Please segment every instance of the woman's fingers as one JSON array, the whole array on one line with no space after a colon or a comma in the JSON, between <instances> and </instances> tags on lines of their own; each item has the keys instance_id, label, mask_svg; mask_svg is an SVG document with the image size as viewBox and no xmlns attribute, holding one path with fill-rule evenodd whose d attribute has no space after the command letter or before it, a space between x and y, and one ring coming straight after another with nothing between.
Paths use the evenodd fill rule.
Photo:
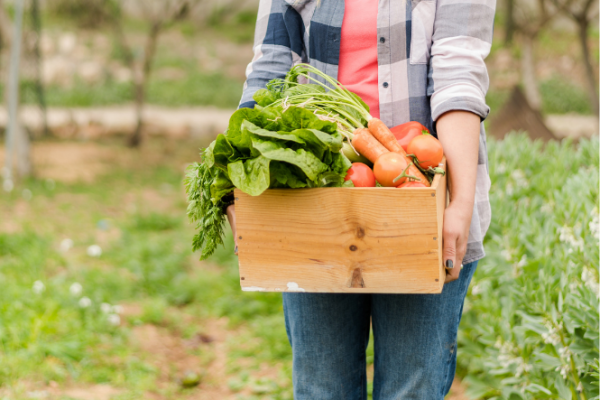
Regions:
<instances>
[{"instance_id":1,"label":"woman's fingers","mask_svg":"<svg viewBox=\"0 0 600 400\"><path fill-rule=\"evenodd\" d=\"M450 206L445 210L444 217L443 240L443 261L447 273L445 283L451 282L459 278L463 258L465 254L468 240L468 236L470 221L470 217L459 209Z\"/></svg>"},{"instance_id":2,"label":"woman's fingers","mask_svg":"<svg viewBox=\"0 0 600 400\"><path fill-rule=\"evenodd\" d=\"M457 261L457 252L458 234L454 232L444 229L443 244L443 256L444 264L447 273L445 283L448 283L458 279L460 273L460 269L459 265Z\"/></svg>"}]
</instances>

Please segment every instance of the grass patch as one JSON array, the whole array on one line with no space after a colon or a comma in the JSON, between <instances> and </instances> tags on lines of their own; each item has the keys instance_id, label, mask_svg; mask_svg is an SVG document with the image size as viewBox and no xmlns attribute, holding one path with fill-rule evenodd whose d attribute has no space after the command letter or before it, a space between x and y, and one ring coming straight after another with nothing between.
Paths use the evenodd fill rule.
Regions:
<instances>
[{"instance_id":1,"label":"grass patch","mask_svg":"<svg viewBox=\"0 0 600 400\"><path fill-rule=\"evenodd\" d=\"M188 106L214 106L224 108L236 108L241 97L243 83L225 76L219 73L203 73L190 68L184 79L174 81L151 78L148 88L147 103L157 105L173 107ZM47 87L45 93L48 106L61 107L82 107L105 106L133 102L133 85L129 83L120 83L112 80L92 85L76 80L71 88L52 86ZM22 103L37 104L37 99L31 82L22 82ZM0 97L4 87L0 86Z\"/></svg>"},{"instance_id":2,"label":"grass patch","mask_svg":"<svg viewBox=\"0 0 600 400\"><path fill-rule=\"evenodd\" d=\"M127 152L128 168L116 161L106 175L91 183L63 184L33 179L0 200L0 217L19 223L17 232L0 232L0 345L3 351L0 366L0 395L27 399L27 382L57 382L59 386L106 383L123 390L118 399L148 398L151 391L162 399L177 399L203 388L180 391L177 370L165 378L151 351L141 352L132 345L132 335L137 326L157 328L187 342L206 332L208 322L227 317L226 374L214 387L227 388L241 399L291 399L291 352L285 332L281 293L241 292L232 237L206 262L200 263L190 249L193 228L185 221L185 204L181 199L181 165L194 159L188 142L164 158L157 158L162 142L147 141L149 159L144 159L144 150ZM459 342L459 370L468 376L472 393L509 398L514 391L524 399L540 398L533 392L521 392L521 388L542 384L557 398L566 398L559 380L574 388L571 374L565 381L555 366L548 370L539 359L559 363L562 346L544 343L545 324L534 321L538 316L565 321L561 332L575 359L586 392L597 392L590 359L597 351L597 311L579 306L598 303L592 288L597 283L598 139L546 144L533 143L524 137L511 135L503 142L490 140L490 169L493 185L491 195L494 217L486 242L488 256L480 263L465 309ZM212 348L207 343L188 354L199 354L197 368L201 375L211 373ZM134 304L140 309L136 315L120 314L120 307ZM100 244L102 253L93 257L86 251L91 244ZM521 360L532 367L528 374L517 375ZM143 197L148 191L159 197L161 207ZM565 308L555 314L543 306L560 304ZM366 354L369 366L374 361L372 340ZM24 201L20 190L28 188L34 196ZM500 365L507 350L514 363ZM73 248L66 249L62 243L66 237L73 239ZM516 347L495 347L498 340ZM580 315L592 321L584 324L577 319Z\"/></svg>"},{"instance_id":3,"label":"grass patch","mask_svg":"<svg viewBox=\"0 0 600 400\"><path fill-rule=\"evenodd\" d=\"M546 115L551 114L565 114L569 113L591 115L592 111L587 92L580 87L567 80L558 77L554 77L539 83L539 88L542 99L542 114ZM491 109L491 113L497 113L509 98L511 93L510 90L490 90L486 96L486 100Z\"/></svg>"},{"instance_id":4,"label":"grass patch","mask_svg":"<svg viewBox=\"0 0 600 400\"><path fill-rule=\"evenodd\" d=\"M563 114L567 113L588 114L592 114L592 109L589 100L587 92L583 89L567 80L557 77L540 82L540 91L542 98L542 109L545 114Z\"/></svg>"},{"instance_id":5,"label":"grass patch","mask_svg":"<svg viewBox=\"0 0 600 400\"><path fill-rule=\"evenodd\" d=\"M118 398L146 398L148 392L160 393L163 399L181 399L177 373L173 373L166 383L153 362L154 354L140 352L132 344L132 330L139 325L154 325L183 340L190 340L204 331L203 320L228 317L232 329L240 330L240 337L227 344L227 374L239 383L235 391L245 390L260 398L291 399L291 356L284 327L280 294L244 294L239 288L236 259L232 254L233 240L228 236L226 245L207 263L199 263L191 250L192 227L185 220L185 204L181 199L181 164L191 160L186 158L164 158L158 162L138 160L128 170L116 163L113 169L93 183L68 184L31 180L0 200L1 210L26 207L27 215L14 219L23 230L17 233L0 233L0 343L2 350L0 369L0 396L11 392L11 398L27 398L27 382L57 382L60 386L108 383L124 391ZM261 363L282 364L281 372L254 379L254 372L259 370ZM203 347L196 368L202 375L210 362L211 347ZM160 211L142 197L149 190L162 198ZM122 305L137 304L141 312L135 316L120 315ZM102 253L96 256L87 255L88 245L101 244ZM25 187L33 193L31 200L25 202L20 194ZM73 247L61 250L64 237L73 239ZM235 369L240 358L248 359L243 369ZM225 378L216 385L227 387ZM179 150L170 157L182 157ZM146 145L155 146L151 140Z\"/></svg>"}]
</instances>

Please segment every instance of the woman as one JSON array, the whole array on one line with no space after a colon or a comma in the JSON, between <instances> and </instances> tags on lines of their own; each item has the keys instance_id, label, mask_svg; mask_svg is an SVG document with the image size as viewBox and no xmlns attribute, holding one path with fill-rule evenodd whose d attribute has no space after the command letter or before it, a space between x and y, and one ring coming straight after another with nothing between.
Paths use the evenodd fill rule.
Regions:
<instances>
[{"instance_id":1,"label":"woman","mask_svg":"<svg viewBox=\"0 0 600 400\"><path fill-rule=\"evenodd\" d=\"M482 242L491 218L488 196L489 188L485 134L482 121L490 112L485 102L488 80L484 59L491 47L495 0L271 0L260 0L253 60L249 65L240 107L253 107L252 95L271 79L283 77L292 65L301 62L309 63L339 80L368 103L372 115L391 127L410 121L419 121L439 137L447 159L450 201L444 215L443 254L448 276L441 295L336 294L284 293L283 298L287 332L293 351L294 398L298 400L367 399L366 352L372 320L375 353L373 398L378 400L399 399L443 399L453 380L456 362L456 337L465 296L478 260L485 256ZM233 229L235 225L234 205L227 210Z\"/></svg>"}]
</instances>

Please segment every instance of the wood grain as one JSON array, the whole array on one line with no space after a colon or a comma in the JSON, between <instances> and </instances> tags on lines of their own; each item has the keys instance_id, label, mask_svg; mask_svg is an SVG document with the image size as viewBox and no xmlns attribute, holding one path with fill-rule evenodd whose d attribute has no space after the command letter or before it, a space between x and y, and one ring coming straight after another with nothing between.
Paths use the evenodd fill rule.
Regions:
<instances>
[{"instance_id":1,"label":"wood grain","mask_svg":"<svg viewBox=\"0 0 600 400\"><path fill-rule=\"evenodd\" d=\"M329 188L307 189L269 189L256 198L235 190L240 278L242 290L377 293L441 293L445 273L441 259L441 239L443 216L446 199L446 177L437 177L430 188L397 189L393 188Z\"/></svg>"}]
</instances>

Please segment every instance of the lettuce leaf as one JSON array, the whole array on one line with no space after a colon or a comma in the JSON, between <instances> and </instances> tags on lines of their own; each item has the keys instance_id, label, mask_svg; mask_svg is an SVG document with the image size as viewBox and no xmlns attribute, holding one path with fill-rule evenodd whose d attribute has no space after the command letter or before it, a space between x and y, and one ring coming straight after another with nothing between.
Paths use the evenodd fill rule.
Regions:
<instances>
[{"instance_id":1,"label":"lettuce leaf","mask_svg":"<svg viewBox=\"0 0 600 400\"><path fill-rule=\"evenodd\" d=\"M310 180L316 180L317 176L328 169L327 165L320 161L314 154L303 149L296 150L285 147L284 143L265 140L258 137L252 137L252 146L263 156L271 160L282 161L295 165L303 171Z\"/></svg>"},{"instance_id":2,"label":"lettuce leaf","mask_svg":"<svg viewBox=\"0 0 600 400\"><path fill-rule=\"evenodd\" d=\"M207 150L212 158L212 163L223 171L227 171L227 164L238 159L242 157L242 154L233 147L229 142L226 136L222 134L219 134L214 142L213 141Z\"/></svg>"},{"instance_id":3,"label":"lettuce leaf","mask_svg":"<svg viewBox=\"0 0 600 400\"><path fill-rule=\"evenodd\" d=\"M260 156L259 157L242 161L242 160L237 161L228 165L228 173L231 180L235 186L251 196L257 196L264 192L270 185L270 171L269 167L270 159Z\"/></svg>"},{"instance_id":4,"label":"lettuce leaf","mask_svg":"<svg viewBox=\"0 0 600 400\"><path fill-rule=\"evenodd\" d=\"M259 106L266 107L276 101L281 97L276 93L275 93L266 89L260 89L255 92L253 96L253 100L256 101Z\"/></svg>"},{"instance_id":5,"label":"lettuce leaf","mask_svg":"<svg viewBox=\"0 0 600 400\"><path fill-rule=\"evenodd\" d=\"M241 128L248 131L252 134L265 138L270 138L289 141L295 142L301 144L306 143L301 138L296 135L282 131L272 131L261 128L249 121L244 121Z\"/></svg>"},{"instance_id":6,"label":"lettuce leaf","mask_svg":"<svg viewBox=\"0 0 600 400\"><path fill-rule=\"evenodd\" d=\"M337 131L337 126L330 122L321 120L311 112L299 107L290 107L285 111L280 107L263 107L259 105L252 109L239 109L232 115L227 132L219 135L204 152L203 161L205 166L213 170L213 179L210 186L211 198L215 203L236 187L253 196L263 193L268 187L286 187L291 188L337 186L343 186L345 174L351 163L340 151L342 147L342 136ZM262 92L256 96L264 96L268 97L268 93Z\"/></svg>"},{"instance_id":7,"label":"lettuce leaf","mask_svg":"<svg viewBox=\"0 0 600 400\"><path fill-rule=\"evenodd\" d=\"M212 182L210 187L211 201L216 205L221 198L233 190L234 186L227 174L226 169L225 171L218 169L216 174Z\"/></svg>"},{"instance_id":8,"label":"lettuce leaf","mask_svg":"<svg viewBox=\"0 0 600 400\"><path fill-rule=\"evenodd\" d=\"M270 165L271 181L271 188L303 188L309 186L307 182L307 177L298 168L293 165L282 162L272 161Z\"/></svg>"},{"instance_id":9,"label":"lettuce leaf","mask_svg":"<svg viewBox=\"0 0 600 400\"><path fill-rule=\"evenodd\" d=\"M326 89L322 86L317 84L304 84L300 85L293 86L285 90L280 98L284 98L290 96L301 94L311 94L316 92L319 93L325 93Z\"/></svg>"},{"instance_id":10,"label":"lettuce leaf","mask_svg":"<svg viewBox=\"0 0 600 400\"><path fill-rule=\"evenodd\" d=\"M297 129L291 132L291 134L295 135L303 140L306 144L306 149L314 153L316 157L317 157L323 161L323 156L327 150L335 152L339 152L342 147L342 136L338 133L331 135L315 129Z\"/></svg>"},{"instance_id":11,"label":"lettuce leaf","mask_svg":"<svg viewBox=\"0 0 600 400\"><path fill-rule=\"evenodd\" d=\"M303 108L297 107L291 107L282 113L282 123L286 131L292 131L296 129L315 129L327 133L332 134L337 131L337 125L331 122L320 120L315 114Z\"/></svg>"}]
</instances>

